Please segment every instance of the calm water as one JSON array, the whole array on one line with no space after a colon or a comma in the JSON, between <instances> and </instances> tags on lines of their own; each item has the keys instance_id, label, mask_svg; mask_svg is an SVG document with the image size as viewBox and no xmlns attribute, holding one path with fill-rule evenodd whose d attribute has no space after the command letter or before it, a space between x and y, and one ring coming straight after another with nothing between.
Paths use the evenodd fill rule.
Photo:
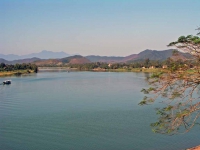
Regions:
<instances>
[{"instance_id":1,"label":"calm water","mask_svg":"<svg viewBox=\"0 0 200 150\"><path fill-rule=\"evenodd\" d=\"M156 105L142 107L137 105L143 96L140 90L147 86L144 79L147 74L137 73L122 73L100 72L41 72L35 75L18 77L0 78L0 82L6 79L12 79L12 85L0 85L0 149L3 150L75 150L95 150L93 149L107 150L179 150L200 144L200 128L195 128L189 133L182 135L169 136L156 134L152 133L149 124L155 121L156 117L153 109Z\"/></svg>"}]
</instances>

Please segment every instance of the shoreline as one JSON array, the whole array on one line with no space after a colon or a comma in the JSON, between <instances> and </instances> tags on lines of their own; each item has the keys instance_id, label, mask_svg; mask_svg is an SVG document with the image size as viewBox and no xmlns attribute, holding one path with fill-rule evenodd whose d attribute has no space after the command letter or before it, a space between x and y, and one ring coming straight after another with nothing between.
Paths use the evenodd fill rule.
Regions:
<instances>
[{"instance_id":1,"label":"shoreline","mask_svg":"<svg viewBox=\"0 0 200 150\"><path fill-rule=\"evenodd\" d=\"M13 76L23 75L28 74L34 73L34 71L32 70L18 70L14 71L6 71L0 72L0 77Z\"/></svg>"},{"instance_id":2,"label":"shoreline","mask_svg":"<svg viewBox=\"0 0 200 150\"><path fill-rule=\"evenodd\" d=\"M97 68L89 70L85 69L86 70L80 70L77 68L61 67L38 67L38 72L43 71L60 71L58 70L67 71L82 71L99 72L128 72L145 73L155 73L164 72L168 72L168 70L167 69L159 68L140 68L126 69L122 68L118 69L104 69L98 68L97 70ZM6 71L0 72L0 77L13 76L24 75L34 73L34 71L32 70L17 70L15 71ZM189 71L189 73L194 73L190 71Z\"/></svg>"},{"instance_id":3,"label":"shoreline","mask_svg":"<svg viewBox=\"0 0 200 150\"><path fill-rule=\"evenodd\" d=\"M147 73L162 72L167 72L167 69L158 68L150 69L147 68L143 69L145 68L140 68L126 69L120 68L122 69L105 69L97 68L89 70L85 69L86 70L80 70L76 68L62 67L38 67L38 70L41 71L59 70L74 71L84 71L99 72L142 72Z\"/></svg>"},{"instance_id":4,"label":"shoreline","mask_svg":"<svg viewBox=\"0 0 200 150\"><path fill-rule=\"evenodd\" d=\"M200 150L200 145L198 146L187 149L185 150Z\"/></svg>"}]
</instances>

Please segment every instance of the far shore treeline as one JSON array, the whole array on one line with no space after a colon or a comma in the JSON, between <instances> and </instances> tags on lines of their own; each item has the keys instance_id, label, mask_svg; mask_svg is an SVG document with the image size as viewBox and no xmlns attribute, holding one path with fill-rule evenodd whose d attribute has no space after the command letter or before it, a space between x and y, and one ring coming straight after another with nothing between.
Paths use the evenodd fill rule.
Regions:
<instances>
[{"instance_id":1,"label":"far shore treeline","mask_svg":"<svg viewBox=\"0 0 200 150\"><path fill-rule=\"evenodd\" d=\"M161 51L153 50L149 50L147 49L137 54L133 54L125 57L103 56L96 56L92 55L86 56L77 55L61 58L51 58L47 59L35 58L29 58L10 61L0 58L0 64L1 62L0 70L1 74L2 72L15 71L20 70L24 72L29 70L33 70L34 72L38 72L38 67L62 67L70 69L74 69L82 71L120 71L145 71L151 72L153 69L160 70L155 68L159 68L168 69L173 67L171 66L179 66L179 68L183 68L185 64L190 68L194 68L199 65L191 54L178 51L174 49L170 49Z\"/></svg>"},{"instance_id":2,"label":"far shore treeline","mask_svg":"<svg viewBox=\"0 0 200 150\"><path fill-rule=\"evenodd\" d=\"M121 71L134 71L134 69L152 69L161 68L165 69L170 68L174 65L181 67L182 66L186 65L190 67L190 68L194 68L199 65L198 63L193 60L186 60L180 59L176 60L169 58L168 59L163 61L155 60L151 60L147 58L148 59L137 61L138 62L126 63L113 63L99 62L83 63L79 64L73 63L75 64L70 63L60 64L53 64L49 63L41 64L41 65L34 62L30 63L14 64L15 65L2 63L0 65L0 72L5 72L21 70L28 70L26 71L32 70L32 72L38 72L38 67L66 67L70 69L73 69L85 71L95 70L97 71L114 70L112 71L116 70L120 71L120 69L124 69Z\"/></svg>"},{"instance_id":3,"label":"far shore treeline","mask_svg":"<svg viewBox=\"0 0 200 150\"><path fill-rule=\"evenodd\" d=\"M71 69L75 69L85 71L95 70L98 71L113 70L119 70L120 72L120 68L123 71L134 71L134 69L140 69L138 70L145 69L152 69L161 68L165 69L170 68L173 66L177 66L178 65L181 69L181 66L187 65L188 66L191 68L194 68L199 65L196 61L192 60L180 60L182 59L175 60L168 58L167 60L163 61L155 60L151 60L147 59L132 63L112 63L98 62L88 63L78 64L74 64L68 63L59 65L51 64L46 64L38 65L38 67L67 67Z\"/></svg>"},{"instance_id":4,"label":"far shore treeline","mask_svg":"<svg viewBox=\"0 0 200 150\"><path fill-rule=\"evenodd\" d=\"M0 72L5 72L18 71L27 70L27 73L33 72L37 73L38 72L38 68L35 64L29 63L26 64L26 63L11 65L13 64L9 64L1 63L0 66Z\"/></svg>"}]
</instances>

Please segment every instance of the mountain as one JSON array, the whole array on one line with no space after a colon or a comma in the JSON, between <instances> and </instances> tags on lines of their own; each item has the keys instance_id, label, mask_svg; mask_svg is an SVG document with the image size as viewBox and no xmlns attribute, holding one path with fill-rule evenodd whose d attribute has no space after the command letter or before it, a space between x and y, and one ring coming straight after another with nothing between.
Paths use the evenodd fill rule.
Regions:
<instances>
[{"instance_id":1,"label":"mountain","mask_svg":"<svg viewBox=\"0 0 200 150\"><path fill-rule=\"evenodd\" d=\"M0 58L11 61L13 60L24 59L37 57L36 58L44 59L57 58L62 58L67 57L72 55L64 52L55 52L44 50L38 53L34 53L26 55L20 55L22 56L12 54L4 55L5 54L0 54Z\"/></svg>"},{"instance_id":2,"label":"mountain","mask_svg":"<svg viewBox=\"0 0 200 150\"><path fill-rule=\"evenodd\" d=\"M174 60L183 59L181 60L186 60L194 58L190 54L186 53L179 52L179 55L173 56L173 49L165 50L161 51L153 50L151 50L148 49L143 51L138 54L134 54L124 57L104 56L98 56L90 55L85 57L78 55L71 56L54 59L39 59L42 58L48 58L52 56L54 53L54 57L61 57L61 55L63 56L67 53L62 52L58 52L42 51L41 53L37 53L25 56L27 57L36 56L40 55L40 58L35 57L31 58L21 59L10 61L8 61L2 58L0 58L0 63L12 64L21 63L34 63L39 66L45 66L58 65L62 65L67 63L74 64L81 64L93 62L99 62L114 63L118 63L122 62L123 63L127 63L143 61L146 59L163 61L170 57L171 58Z\"/></svg>"},{"instance_id":3,"label":"mountain","mask_svg":"<svg viewBox=\"0 0 200 150\"><path fill-rule=\"evenodd\" d=\"M8 61L4 59L0 58L0 63L10 64L14 64L19 63L19 64L24 63L33 63L39 66L57 65L60 65L68 63L73 64L81 64L90 63L92 62L88 60L88 59L84 57L79 55L74 55L76 56L71 56L59 59L41 59L34 57L35 58L21 59L10 61Z\"/></svg>"},{"instance_id":4,"label":"mountain","mask_svg":"<svg viewBox=\"0 0 200 150\"><path fill-rule=\"evenodd\" d=\"M188 53L184 53L180 54L179 52L179 55L175 55L170 57L172 60L176 61L180 59L184 61L188 60L189 58L190 60L194 58L193 56Z\"/></svg>"},{"instance_id":5,"label":"mountain","mask_svg":"<svg viewBox=\"0 0 200 150\"><path fill-rule=\"evenodd\" d=\"M0 58L4 59L9 61L14 60L20 59L20 56L12 54L4 55L5 54L0 54Z\"/></svg>"},{"instance_id":6,"label":"mountain","mask_svg":"<svg viewBox=\"0 0 200 150\"><path fill-rule=\"evenodd\" d=\"M146 49L148 50L145 50L139 53L137 58L135 60L147 59L148 58L151 60L165 60L170 57L172 56L173 50L169 49L171 50L167 50L161 51L152 50Z\"/></svg>"},{"instance_id":7,"label":"mountain","mask_svg":"<svg viewBox=\"0 0 200 150\"><path fill-rule=\"evenodd\" d=\"M10 61L12 65L13 64L17 64L16 63L20 64L25 63L32 63L36 61L41 60L41 59L34 57L32 58L22 59Z\"/></svg>"},{"instance_id":8,"label":"mountain","mask_svg":"<svg viewBox=\"0 0 200 150\"><path fill-rule=\"evenodd\" d=\"M10 64L10 62L4 59L0 58L0 63Z\"/></svg>"},{"instance_id":9,"label":"mountain","mask_svg":"<svg viewBox=\"0 0 200 150\"><path fill-rule=\"evenodd\" d=\"M127 56L123 58L122 62L127 62L138 58L138 54L133 54L128 56Z\"/></svg>"},{"instance_id":10,"label":"mountain","mask_svg":"<svg viewBox=\"0 0 200 150\"><path fill-rule=\"evenodd\" d=\"M163 61L166 60L167 58L171 58L173 59L174 57L176 60L181 59L183 60L192 59L192 55L188 54L189 53L178 52L178 55L176 56L177 57L173 56L173 53L174 49L164 50L162 51L152 50L146 49L148 50L145 50L139 53L136 58L135 58L131 60L132 62L146 60L144 59L157 60Z\"/></svg>"},{"instance_id":11,"label":"mountain","mask_svg":"<svg viewBox=\"0 0 200 150\"><path fill-rule=\"evenodd\" d=\"M86 58L82 56L78 55L76 55L74 56L67 57L60 59L54 59L40 60L33 62L35 64L39 66L48 66L63 65L68 63L73 64L80 64L91 63L91 61L90 61Z\"/></svg>"},{"instance_id":12,"label":"mountain","mask_svg":"<svg viewBox=\"0 0 200 150\"><path fill-rule=\"evenodd\" d=\"M108 56L100 56L90 55L85 57L92 62L106 62L108 63L111 62L109 63L114 62L119 62L123 60L125 58L123 57Z\"/></svg>"},{"instance_id":13,"label":"mountain","mask_svg":"<svg viewBox=\"0 0 200 150\"><path fill-rule=\"evenodd\" d=\"M185 59L190 59L193 57L190 54L186 53L179 52L179 55L175 57L172 55L174 50L172 49L160 51L154 50L150 50L148 49L143 51L138 54L134 54L124 57L102 56L98 56L90 55L85 57L90 60L92 62L99 62L114 63L125 62L133 62L142 61L148 58L151 60L158 60L163 61L170 57L171 57L175 59L180 59L187 60Z\"/></svg>"},{"instance_id":14,"label":"mountain","mask_svg":"<svg viewBox=\"0 0 200 150\"><path fill-rule=\"evenodd\" d=\"M166 60L167 58L172 56L173 49L172 51L171 49L169 50L160 51L154 50L148 50L148 49L143 51L138 54L134 54L124 57L116 57L110 56L112 57L106 56L93 56L95 55L86 56L86 58L90 60L92 62L104 62L111 63L124 62L128 62L139 61L149 58L151 60Z\"/></svg>"},{"instance_id":15,"label":"mountain","mask_svg":"<svg viewBox=\"0 0 200 150\"><path fill-rule=\"evenodd\" d=\"M57 59L48 59L46 60L39 60L32 63L36 64L38 66L53 66L60 65L63 63L59 63L61 62Z\"/></svg>"},{"instance_id":16,"label":"mountain","mask_svg":"<svg viewBox=\"0 0 200 150\"><path fill-rule=\"evenodd\" d=\"M72 56L60 59L61 62L64 63L79 64L90 63L91 61L87 59L87 58L80 55L74 55L76 56Z\"/></svg>"},{"instance_id":17,"label":"mountain","mask_svg":"<svg viewBox=\"0 0 200 150\"><path fill-rule=\"evenodd\" d=\"M33 57L35 58L21 59L10 61L0 58L0 63L10 64L14 64L19 63L17 64L28 63L34 63L32 62L37 61L41 59L37 58Z\"/></svg>"},{"instance_id":18,"label":"mountain","mask_svg":"<svg viewBox=\"0 0 200 150\"><path fill-rule=\"evenodd\" d=\"M70 56L71 55L64 52L55 52L44 50L42 52L29 54L30 55L25 55L21 56L21 60L23 58L31 58L36 57L42 59L50 59L55 58L53 59L58 58L62 58Z\"/></svg>"}]
</instances>

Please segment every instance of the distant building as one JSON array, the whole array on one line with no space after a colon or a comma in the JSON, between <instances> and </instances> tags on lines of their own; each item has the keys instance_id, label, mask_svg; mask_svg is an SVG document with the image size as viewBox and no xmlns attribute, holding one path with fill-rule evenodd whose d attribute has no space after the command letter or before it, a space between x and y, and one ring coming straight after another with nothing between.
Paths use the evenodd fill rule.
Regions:
<instances>
[{"instance_id":1,"label":"distant building","mask_svg":"<svg viewBox=\"0 0 200 150\"><path fill-rule=\"evenodd\" d=\"M123 69L127 69L128 67L127 66L123 66Z\"/></svg>"},{"instance_id":2,"label":"distant building","mask_svg":"<svg viewBox=\"0 0 200 150\"><path fill-rule=\"evenodd\" d=\"M163 65L162 68L165 69L169 67L167 65Z\"/></svg>"},{"instance_id":3,"label":"distant building","mask_svg":"<svg viewBox=\"0 0 200 150\"><path fill-rule=\"evenodd\" d=\"M150 66L149 69L154 69L156 67L154 66Z\"/></svg>"},{"instance_id":4,"label":"distant building","mask_svg":"<svg viewBox=\"0 0 200 150\"><path fill-rule=\"evenodd\" d=\"M98 67L99 68L95 68L92 70L97 71L105 71L106 69Z\"/></svg>"},{"instance_id":5,"label":"distant building","mask_svg":"<svg viewBox=\"0 0 200 150\"><path fill-rule=\"evenodd\" d=\"M112 65L113 64L108 64L108 67L111 67Z\"/></svg>"}]
</instances>

